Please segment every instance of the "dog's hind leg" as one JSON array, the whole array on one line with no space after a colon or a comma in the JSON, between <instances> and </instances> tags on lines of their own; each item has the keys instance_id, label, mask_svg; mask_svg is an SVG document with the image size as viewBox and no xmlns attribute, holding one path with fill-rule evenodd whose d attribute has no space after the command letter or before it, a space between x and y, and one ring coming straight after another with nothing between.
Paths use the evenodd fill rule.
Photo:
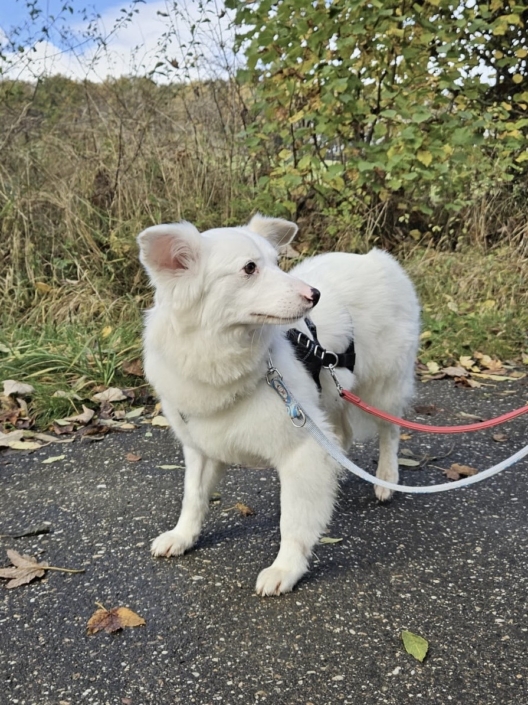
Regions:
<instances>
[{"instance_id":1,"label":"dog's hind leg","mask_svg":"<svg viewBox=\"0 0 528 705\"><path fill-rule=\"evenodd\" d=\"M327 526L332 514L337 486L338 469L319 446L309 440L290 453L278 468L281 486L281 518L280 522L281 540L279 552L273 564L259 573L255 590L261 595L277 595L290 591L306 571L313 546Z\"/></svg>"},{"instance_id":2,"label":"dog's hind leg","mask_svg":"<svg viewBox=\"0 0 528 705\"><path fill-rule=\"evenodd\" d=\"M398 465L398 453L400 429L396 425L384 422L379 422L379 458L376 477L382 480L394 483L398 483L399 476ZM391 490L380 486L375 486L375 493L377 498L381 501L386 501L390 499L393 493Z\"/></svg>"},{"instance_id":3,"label":"dog's hind leg","mask_svg":"<svg viewBox=\"0 0 528 705\"><path fill-rule=\"evenodd\" d=\"M186 465L184 491L181 513L176 526L171 530L163 533L152 542L151 551L154 556L163 556L180 555L193 546L199 536L203 522L208 512L210 495L225 473L226 465L210 459L201 453L189 447L184 447L184 455Z\"/></svg>"}]
</instances>

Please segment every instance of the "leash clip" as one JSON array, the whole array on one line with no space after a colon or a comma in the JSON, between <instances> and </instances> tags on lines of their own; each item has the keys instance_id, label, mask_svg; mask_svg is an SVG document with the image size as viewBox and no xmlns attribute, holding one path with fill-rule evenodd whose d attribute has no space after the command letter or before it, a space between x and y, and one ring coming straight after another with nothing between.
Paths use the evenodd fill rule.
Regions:
<instances>
[{"instance_id":1,"label":"leash clip","mask_svg":"<svg viewBox=\"0 0 528 705\"><path fill-rule=\"evenodd\" d=\"M283 378L280 372L274 367L271 355L269 355L268 364L268 370L266 376L266 382L279 396L286 406L288 414L293 425L297 428L302 428L306 422L306 417L302 409L293 399L290 393L283 382Z\"/></svg>"},{"instance_id":2,"label":"leash clip","mask_svg":"<svg viewBox=\"0 0 528 705\"><path fill-rule=\"evenodd\" d=\"M344 389L338 379L335 370L335 366L337 366L333 363L325 367L327 368L335 384L337 389L340 396L343 397L344 393ZM336 357L337 359L337 354Z\"/></svg>"}]
</instances>

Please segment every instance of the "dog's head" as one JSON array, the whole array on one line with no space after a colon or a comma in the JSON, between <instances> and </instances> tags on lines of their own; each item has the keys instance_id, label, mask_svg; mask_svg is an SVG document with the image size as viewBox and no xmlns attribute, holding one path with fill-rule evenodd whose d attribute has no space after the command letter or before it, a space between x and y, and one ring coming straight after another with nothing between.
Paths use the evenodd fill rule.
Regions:
<instances>
[{"instance_id":1,"label":"dog's head","mask_svg":"<svg viewBox=\"0 0 528 705\"><path fill-rule=\"evenodd\" d=\"M138 236L141 260L156 290L158 304L171 307L180 319L190 325L220 327L288 323L303 317L319 300L319 292L300 280L282 271L277 264L278 248L291 242L297 231L297 225L288 221L255 215L247 225L241 227L213 229L200 234L194 226L186 222L149 227Z\"/></svg>"}]
</instances>

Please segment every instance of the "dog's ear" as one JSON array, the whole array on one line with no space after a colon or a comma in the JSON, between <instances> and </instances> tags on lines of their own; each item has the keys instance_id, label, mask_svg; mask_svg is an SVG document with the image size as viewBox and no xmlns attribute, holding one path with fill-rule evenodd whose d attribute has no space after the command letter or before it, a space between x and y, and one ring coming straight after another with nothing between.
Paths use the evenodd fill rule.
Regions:
<instances>
[{"instance_id":1,"label":"dog's ear","mask_svg":"<svg viewBox=\"0 0 528 705\"><path fill-rule=\"evenodd\" d=\"M191 224L187 222L183 222L176 224L165 224L149 227L139 234L137 239L140 249L140 259L148 272L154 275L164 272L168 274L181 274L193 268L200 256L201 238L199 231Z\"/></svg>"},{"instance_id":2,"label":"dog's ear","mask_svg":"<svg viewBox=\"0 0 528 705\"><path fill-rule=\"evenodd\" d=\"M277 248L289 244L293 239L298 231L298 227L295 223L278 218L272 218L263 216L258 213L252 217L247 227L252 231L267 239L272 244Z\"/></svg>"}]
</instances>

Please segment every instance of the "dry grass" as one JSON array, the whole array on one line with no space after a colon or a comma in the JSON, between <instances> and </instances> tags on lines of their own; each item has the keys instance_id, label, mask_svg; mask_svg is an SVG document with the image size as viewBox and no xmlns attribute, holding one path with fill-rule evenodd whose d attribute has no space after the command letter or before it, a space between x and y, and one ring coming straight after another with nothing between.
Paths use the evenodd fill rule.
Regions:
<instances>
[{"instance_id":1,"label":"dry grass","mask_svg":"<svg viewBox=\"0 0 528 705\"><path fill-rule=\"evenodd\" d=\"M76 84L56 76L33 86L0 82L0 320L0 379L30 376L37 389L36 414L46 421L63 401L50 401L53 390L70 388L81 375L94 384L110 381L131 384L121 376L120 363L140 349L141 311L149 305L151 294L138 262L135 235L148 224L186 219L203 228L245 222L257 208L269 214L288 216L279 199L272 202L256 187L261 167L250 160L239 134L244 126L245 108L235 84L218 83L160 87L145 79L122 79L101 85ZM419 245L395 226L392 244L394 254L405 263L418 289L423 305L423 329L431 331L421 357L445 362L476 349L503 358L517 358L528 349L528 226L522 205L527 195L510 186L503 192L481 195L444 230ZM375 223L391 215L373 208L365 225L359 212L321 213L315 201L303 199L296 217L301 227L300 248L304 254L335 248L364 251L376 241ZM112 327L112 337L101 340L101 330Z\"/></svg>"}]
</instances>

